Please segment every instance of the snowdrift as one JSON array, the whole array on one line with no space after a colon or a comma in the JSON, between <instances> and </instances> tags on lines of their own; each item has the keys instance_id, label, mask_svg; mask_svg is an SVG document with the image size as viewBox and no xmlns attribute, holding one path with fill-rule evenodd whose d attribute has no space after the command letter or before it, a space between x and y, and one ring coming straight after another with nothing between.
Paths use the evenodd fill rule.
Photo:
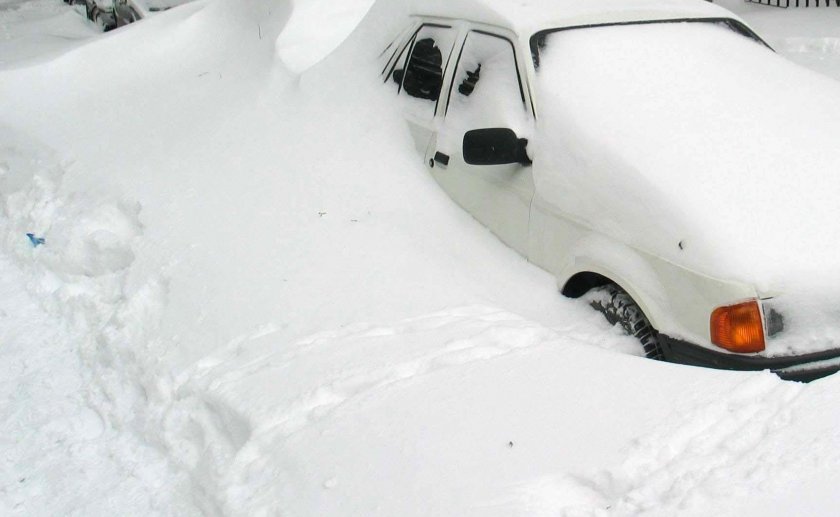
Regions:
<instances>
[{"instance_id":1,"label":"snowdrift","mask_svg":"<svg viewBox=\"0 0 840 517\"><path fill-rule=\"evenodd\" d=\"M375 60L405 4L379 1L346 44L299 76L288 67L278 39L294 18L291 3L193 3L104 37L42 65L0 73L0 137L1 249L27 277L26 287L51 314L77 331L90 402L110 428L135 435L164 458L172 478L155 486L181 503L160 513L222 515L495 515L555 513L752 513L756 496L780 509L793 502L782 488L830 478L840 469L830 409L839 396L834 378L806 386L785 384L772 375L719 372L654 363L635 356L636 344L607 327L591 309L559 298L553 280L502 245L443 194L413 154L411 141L394 105L378 81ZM810 486L814 499L827 507L839 501L831 485ZM26 232L45 238L45 244L33 249Z\"/></svg>"}]
</instances>

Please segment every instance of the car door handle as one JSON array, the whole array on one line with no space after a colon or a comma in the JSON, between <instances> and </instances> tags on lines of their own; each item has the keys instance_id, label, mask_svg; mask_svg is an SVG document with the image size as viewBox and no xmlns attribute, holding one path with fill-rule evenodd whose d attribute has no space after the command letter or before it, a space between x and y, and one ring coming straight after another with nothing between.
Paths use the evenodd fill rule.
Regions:
<instances>
[{"instance_id":1,"label":"car door handle","mask_svg":"<svg viewBox=\"0 0 840 517\"><path fill-rule=\"evenodd\" d=\"M434 159L435 162L439 163L444 166L448 166L449 165L450 157L446 154L440 152L436 152Z\"/></svg>"}]
</instances>

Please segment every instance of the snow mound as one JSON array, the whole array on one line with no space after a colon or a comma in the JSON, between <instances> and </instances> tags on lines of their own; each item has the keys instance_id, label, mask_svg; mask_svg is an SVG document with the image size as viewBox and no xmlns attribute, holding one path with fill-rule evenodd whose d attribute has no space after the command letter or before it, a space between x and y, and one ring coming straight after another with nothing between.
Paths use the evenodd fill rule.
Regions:
<instances>
[{"instance_id":1,"label":"snow mound","mask_svg":"<svg viewBox=\"0 0 840 517\"><path fill-rule=\"evenodd\" d=\"M293 17L290 4L256 1L189 4L89 43L42 65L0 73L0 116L8 127L0 127L0 255L20 274L0 277L0 293L23 284L27 322L72 331L60 348L40 348L48 332L15 343L2 367L17 377L0 385L10 402L18 379L29 389L25 361L43 365L43 349L77 358L84 382L59 384L86 396L58 410L43 439L3 444L16 468L4 470L0 509L13 508L42 487L59 487L60 475L29 486L15 477L51 437L90 442L115 437L101 452L116 463L92 462L98 474L75 486L84 496L45 509L51 514L117 507L130 514L444 515L714 513L762 514L748 505L792 503L785 486L806 486L825 509L838 503L832 480L840 469L833 412L839 388L833 378L806 386L787 385L770 374L721 372L658 363L623 353L638 346L584 305L560 298L553 279L505 247L443 195L413 152L410 137L373 64L405 4L379 1L341 48L298 76L277 58L277 38ZM33 467L42 474L83 448L76 442L46 451L52 462ZM4 417L3 436L20 437L34 427ZM122 483L112 490L94 491L91 487L111 474ZM36 248L26 234L45 239Z\"/></svg>"},{"instance_id":2,"label":"snow mound","mask_svg":"<svg viewBox=\"0 0 840 517\"><path fill-rule=\"evenodd\" d=\"M332 0L299 0L294 3L294 8L290 19L277 39L276 44L277 54L287 68L296 73L300 73L316 64L337 48L354 30L376 0L346 0L337 5Z\"/></svg>"}]
</instances>

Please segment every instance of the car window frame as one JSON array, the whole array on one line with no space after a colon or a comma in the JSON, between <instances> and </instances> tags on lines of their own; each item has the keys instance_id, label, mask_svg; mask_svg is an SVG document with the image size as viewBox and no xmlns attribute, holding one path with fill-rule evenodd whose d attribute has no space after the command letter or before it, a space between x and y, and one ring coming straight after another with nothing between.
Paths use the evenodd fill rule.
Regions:
<instances>
[{"instance_id":1,"label":"car window frame","mask_svg":"<svg viewBox=\"0 0 840 517\"><path fill-rule=\"evenodd\" d=\"M383 82L387 82L391 77L400 58L407 49L409 59L413 51L417 36L424 27L430 27L457 30L453 25L448 25L435 22L422 22L411 32L411 36L407 38L403 45L398 45L382 72L383 76ZM398 91L402 91L402 80ZM447 63L451 56L451 52ZM457 45L457 36L456 43Z\"/></svg>"},{"instance_id":2,"label":"car window frame","mask_svg":"<svg viewBox=\"0 0 840 517\"><path fill-rule=\"evenodd\" d=\"M383 83L389 79L393 69L389 70L398 58L415 37L418 29L418 23L414 22L403 29L398 34L384 50L379 55L380 58L391 50L391 53L380 73L383 78Z\"/></svg>"},{"instance_id":3,"label":"car window frame","mask_svg":"<svg viewBox=\"0 0 840 517\"><path fill-rule=\"evenodd\" d=\"M421 21L398 53L395 53L396 59L392 58L393 61L388 68L388 73L384 75L384 83L391 79L392 75L404 52L406 52L406 67L411 58L418 35L423 28L428 27L440 29L448 29L452 31L454 36L452 46L448 54L446 61L441 63L442 79L441 91L436 100L434 109L432 113L432 119L436 118L438 114L441 99L446 91L448 103L448 91L445 90L445 80L454 54L459 43L463 43L461 38L460 29L456 23L448 24L435 21ZM403 91L403 83L405 78L404 75L398 86L397 95L401 95Z\"/></svg>"},{"instance_id":4,"label":"car window frame","mask_svg":"<svg viewBox=\"0 0 840 517\"><path fill-rule=\"evenodd\" d=\"M488 29L475 26L476 27L468 27L460 41L460 49L452 70L449 87L446 89L447 93L446 105L442 115L445 120L448 113L457 72L463 53L465 47L471 33L476 33L501 39L510 44L513 53L514 61L522 104L526 111L530 113L532 117L536 118L535 108L528 89L524 81L527 75L523 74L522 65L517 46L514 40L508 36Z\"/></svg>"}]
</instances>

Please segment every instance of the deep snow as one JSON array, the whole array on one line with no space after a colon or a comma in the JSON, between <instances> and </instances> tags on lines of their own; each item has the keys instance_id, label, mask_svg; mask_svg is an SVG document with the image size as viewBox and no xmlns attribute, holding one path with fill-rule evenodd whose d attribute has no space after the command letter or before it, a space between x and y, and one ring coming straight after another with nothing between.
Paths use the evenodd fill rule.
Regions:
<instances>
[{"instance_id":1,"label":"deep snow","mask_svg":"<svg viewBox=\"0 0 840 517\"><path fill-rule=\"evenodd\" d=\"M285 2L194 3L48 56L46 62L0 72L0 290L0 352L4 357L0 404L3 420L1 508L9 514L113 514L342 515L709 515L820 514L838 502L833 483L840 473L839 430L833 410L840 398L837 378L806 385L787 384L768 374L722 372L650 362L639 357L638 347L585 306L559 298L552 277L530 266L451 203L411 154L410 136L377 79L373 59L396 28L387 24L393 4L379 3L350 42L322 63L283 30L289 22L302 37L317 23ZM353 22L339 15L340 22L316 43L320 52L335 46ZM33 248L25 234L45 237L45 245ZM371 4L362 0L349 14L359 17Z\"/></svg>"}]
</instances>

